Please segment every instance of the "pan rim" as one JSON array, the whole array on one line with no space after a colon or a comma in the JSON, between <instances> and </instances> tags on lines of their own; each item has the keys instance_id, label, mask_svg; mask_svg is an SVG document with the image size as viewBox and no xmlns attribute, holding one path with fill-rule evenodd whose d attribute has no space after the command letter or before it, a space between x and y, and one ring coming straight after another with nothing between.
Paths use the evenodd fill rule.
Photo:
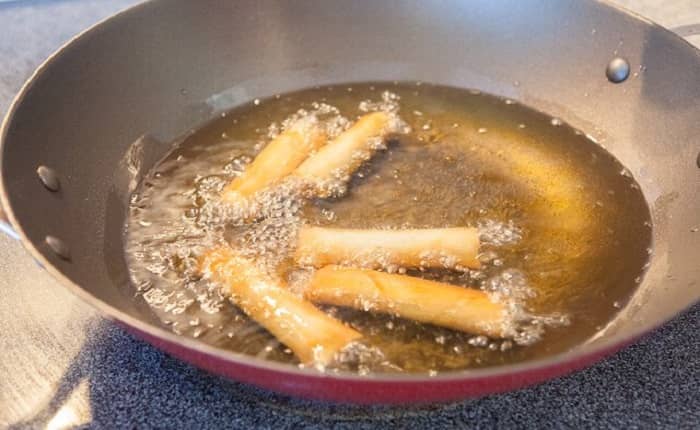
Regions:
<instances>
[{"instance_id":1,"label":"pan rim","mask_svg":"<svg viewBox=\"0 0 700 430\"><path fill-rule=\"evenodd\" d=\"M354 381L366 384L401 383L411 384L420 383L455 382L468 383L472 381L527 373L585 361L592 358L604 356L630 344L685 312L697 302L687 303L685 307L673 315L655 321L638 324L628 332L614 334L608 339L593 344L584 343L566 351L542 358L519 363L474 369L442 372L433 377L423 373L407 374L384 374L380 373L363 376L351 372L321 373L314 369L302 368L292 364L280 363L208 345L198 340L184 337L130 315L98 298L64 275L50 260L46 258L26 235L19 223L10 204L5 181L0 173L0 205L23 245L33 259L39 262L46 271L69 291L109 320L116 321L160 341L174 345L230 363L260 370L315 379L332 379L338 381ZM45 74L55 60L71 48L80 40L103 30L106 25L112 24L157 2L157 0L148 0L129 7L101 20L71 38L44 60L28 78L12 101L0 126L0 167L2 166L8 131L18 109L35 82ZM670 34L700 54L700 50L686 40L649 19L605 0L594 0L598 5Z\"/></svg>"}]
</instances>

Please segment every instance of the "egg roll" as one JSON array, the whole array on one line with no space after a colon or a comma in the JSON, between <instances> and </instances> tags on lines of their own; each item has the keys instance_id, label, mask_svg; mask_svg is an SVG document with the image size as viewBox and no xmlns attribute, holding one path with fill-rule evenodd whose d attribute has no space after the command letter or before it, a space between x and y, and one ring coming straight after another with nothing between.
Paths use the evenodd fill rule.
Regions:
<instances>
[{"instance_id":1,"label":"egg roll","mask_svg":"<svg viewBox=\"0 0 700 430\"><path fill-rule=\"evenodd\" d=\"M361 334L318 309L314 305L286 289L282 282L266 274L249 259L239 256L231 248L222 247L207 252L200 260L200 270L207 277L221 285L226 293L230 295L234 303L250 317L266 329L280 341L292 350L302 363L317 366L324 366L332 362L336 354L351 342L360 338Z\"/></svg>"},{"instance_id":2,"label":"egg roll","mask_svg":"<svg viewBox=\"0 0 700 430\"><path fill-rule=\"evenodd\" d=\"M367 311L394 315L400 317L469 333L497 338L505 336L507 312L506 306L495 301L483 291L402 275L397 275L365 269L358 269L335 266L327 266L316 271L304 293L306 298L315 303L347 307Z\"/></svg>"},{"instance_id":3,"label":"egg roll","mask_svg":"<svg viewBox=\"0 0 700 430\"><path fill-rule=\"evenodd\" d=\"M327 140L325 132L316 124L297 124L284 131L267 144L264 148L246 168L241 175L232 180L224 189L222 193L222 200L229 202L241 202L292 173L311 153L325 144Z\"/></svg>"},{"instance_id":4,"label":"egg roll","mask_svg":"<svg viewBox=\"0 0 700 430\"><path fill-rule=\"evenodd\" d=\"M321 197L327 197L332 194L328 187L329 183L338 182L347 182L352 174L364 161L368 159L382 146L384 137L391 131L391 115L384 112L373 112L360 117L352 126L304 161L295 171L293 175L311 184L314 189L315 194Z\"/></svg>"},{"instance_id":5,"label":"egg roll","mask_svg":"<svg viewBox=\"0 0 700 430\"><path fill-rule=\"evenodd\" d=\"M350 229L315 227L302 227L298 235L295 259L301 265L319 267L331 264L339 264L369 268L385 268L391 265L403 267L432 267L449 268L461 267L478 268L479 234L477 229L464 227L393 230L369 229Z\"/></svg>"}]
</instances>

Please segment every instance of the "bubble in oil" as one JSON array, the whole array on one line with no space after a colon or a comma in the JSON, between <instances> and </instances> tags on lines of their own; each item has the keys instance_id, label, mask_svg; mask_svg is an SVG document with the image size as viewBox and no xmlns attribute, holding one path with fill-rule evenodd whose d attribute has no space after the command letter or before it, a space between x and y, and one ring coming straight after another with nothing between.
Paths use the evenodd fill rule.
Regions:
<instances>
[{"instance_id":1,"label":"bubble in oil","mask_svg":"<svg viewBox=\"0 0 700 430\"><path fill-rule=\"evenodd\" d=\"M510 220L505 223L490 219L486 219L478 222L479 236L482 243L486 243L497 246L502 246L516 243L522 239L522 230L516 226L513 220Z\"/></svg>"},{"instance_id":2,"label":"bubble in oil","mask_svg":"<svg viewBox=\"0 0 700 430\"><path fill-rule=\"evenodd\" d=\"M473 337L468 340L469 345L471 345L477 347L485 347L489 344L489 339L485 336L475 336L477 337Z\"/></svg>"}]
</instances>

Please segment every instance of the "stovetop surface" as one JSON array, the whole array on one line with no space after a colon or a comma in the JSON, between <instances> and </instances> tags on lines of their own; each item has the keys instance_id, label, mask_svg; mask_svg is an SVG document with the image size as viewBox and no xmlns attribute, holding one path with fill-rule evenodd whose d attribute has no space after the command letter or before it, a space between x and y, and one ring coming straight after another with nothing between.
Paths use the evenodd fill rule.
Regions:
<instances>
[{"instance_id":1,"label":"stovetop surface","mask_svg":"<svg viewBox=\"0 0 700 430\"><path fill-rule=\"evenodd\" d=\"M623 427L660 428L698 427L700 420L700 304L641 341L593 367L570 376L516 392L446 405L414 407L363 407L332 405L289 398L212 376L168 356L129 335L69 293L34 263L18 242L0 234L0 313L3 322L0 334L0 426L17 428L130 427L196 428L205 427L261 428L316 427L359 428L404 427L408 428L493 427ZM0 113L4 113L25 79L53 51L80 30L138 1L132 0L57 0L0 2ZM700 33L700 5L696 0L618 0L614 1L670 28L679 27L685 35ZM700 35L687 38L700 46Z\"/></svg>"}]
</instances>

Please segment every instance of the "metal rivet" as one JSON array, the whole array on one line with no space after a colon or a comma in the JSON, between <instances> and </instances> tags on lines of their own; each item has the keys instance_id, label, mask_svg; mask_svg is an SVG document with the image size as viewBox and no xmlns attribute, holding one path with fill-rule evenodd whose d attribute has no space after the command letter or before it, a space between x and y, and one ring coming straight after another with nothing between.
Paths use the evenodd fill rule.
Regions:
<instances>
[{"instance_id":1,"label":"metal rivet","mask_svg":"<svg viewBox=\"0 0 700 430\"><path fill-rule=\"evenodd\" d=\"M629 62L625 59L620 57L616 57L611 60L606 69L606 75L609 81L615 83L620 83L624 81L629 77L630 71L630 66Z\"/></svg>"},{"instance_id":2,"label":"metal rivet","mask_svg":"<svg viewBox=\"0 0 700 430\"><path fill-rule=\"evenodd\" d=\"M36 171L38 176L44 186L51 191L58 191L60 188L60 183L57 175L54 170L41 164Z\"/></svg>"},{"instance_id":3,"label":"metal rivet","mask_svg":"<svg viewBox=\"0 0 700 430\"><path fill-rule=\"evenodd\" d=\"M54 253L61 258L70 262L71 258L70 251L63 241L53 236L50 235L45 237L45 242Z\"/></svg>"}]
</instances>

